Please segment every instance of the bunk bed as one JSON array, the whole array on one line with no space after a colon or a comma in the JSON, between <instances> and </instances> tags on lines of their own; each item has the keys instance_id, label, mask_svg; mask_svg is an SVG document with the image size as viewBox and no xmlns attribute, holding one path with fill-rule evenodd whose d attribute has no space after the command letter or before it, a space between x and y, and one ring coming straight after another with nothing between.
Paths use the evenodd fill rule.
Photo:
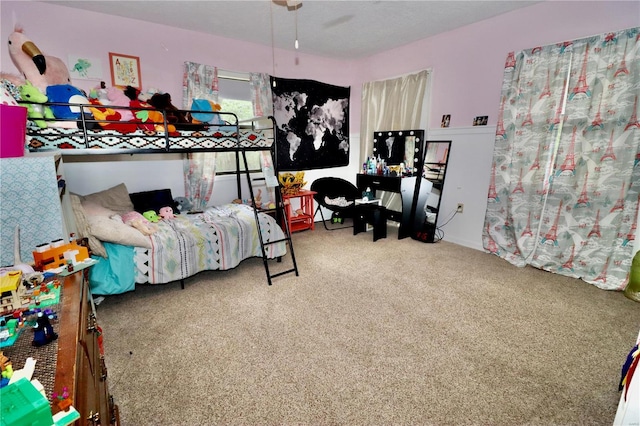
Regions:
<instances>
[{"instance_id":1,"label":"bunk bed","mask_svg":"<svg viewBox=\"0 0 640 426\"><path fill-rule=\"evenodd\" d=\"M280 189L275 190L276 208L262 209L235 203L212 207L194 214L177 214L175 218L154 223L154 233L147 235L121 222L122 215L135 208L124 184L102 192L85 196L69 194L79 236L84 238L99 262L89 272L94 275L92 281L98 285L96 294L112 294L132 290L135 284L158 284L180 281L184 289L184 279L205 270L232 269L249 257L262 257L269 286L275 277L292 272L298 275L288 224L283 219ZM30 152L55 152L66 155L187 153L208 152L235 152L238 200L242 198L242 175L245 175L249 190L249 198L255 206L255 196L246 155L249 151L268 151L275 159L274 124L273 118L254 119L241 124L233 113L217 112L211 123L181 124L178 129L169 120L167 111L160 111L161 117L143 122L127 123L94 118L91 112L93 105L67 104L80 110L79 116L72 119L48 119L45 127L32 121L27 122L27 147ZM280 261L289 251L293 267L274 274L270 272L268 261L274 259ZM143 111L147 108L135 107L134 112ZM244 164L244 170L239 166L242 159ZM187 115L195 111L183 111ZM118 110L128 109L118 106Z\"/></svg>"}]
</instances>

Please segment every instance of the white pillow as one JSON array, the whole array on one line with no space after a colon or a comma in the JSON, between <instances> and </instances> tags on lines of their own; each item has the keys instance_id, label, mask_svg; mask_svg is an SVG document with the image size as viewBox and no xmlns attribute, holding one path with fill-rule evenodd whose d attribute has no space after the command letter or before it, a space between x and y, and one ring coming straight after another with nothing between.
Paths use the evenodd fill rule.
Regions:
<instances>
[{"instance_id":1,"label":"white pillow","mask_svg":"<svg viewBox=\"0 0 640 426\"><path fill-rule=\"evenodd\" d=\"M130 226L123 223L122 220L112 219L108 216L88 216L87 219L90 229L91 234L102 241L137 247L152 248L150 238L144 235L138 230Z\"/></svg>"}]
</instances>

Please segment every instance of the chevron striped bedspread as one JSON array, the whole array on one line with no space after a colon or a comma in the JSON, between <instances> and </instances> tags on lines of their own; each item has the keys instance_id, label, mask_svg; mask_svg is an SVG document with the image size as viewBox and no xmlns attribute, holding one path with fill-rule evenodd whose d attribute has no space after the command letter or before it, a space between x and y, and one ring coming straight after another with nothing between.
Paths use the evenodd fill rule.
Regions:
<instances>
[{"instance_id":1,"label":"chevron striped bedspread","mask_svg":"<svg viewBox=\"0 0 640 426\"><path fill-rule=\"evenodd\" d=\"M204 213L191 215L178 215L175 219L159 223L158 231L151 236L152 249L136 247L134 251L134 261L136 269L136 283L146 283L155 284L166 283L186 278L204 270L230 269L236 267L241 261L250 257L262 256L253 210L249 205L230 204L222 206L209 208ZM284 239L284 232L272 216L260 212L259 217L264 242ZM269 259L286 255L286 246L285 242L264 246Z\"/></svg>"}]
</instances>

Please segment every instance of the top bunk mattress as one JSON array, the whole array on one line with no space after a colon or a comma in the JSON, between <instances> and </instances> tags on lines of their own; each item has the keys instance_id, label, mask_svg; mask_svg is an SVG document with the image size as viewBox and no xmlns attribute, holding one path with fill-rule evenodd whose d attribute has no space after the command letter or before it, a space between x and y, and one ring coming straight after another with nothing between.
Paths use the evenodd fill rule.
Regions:
<instances>
[{"instance_id":1,"label":"top bunk mattress","mask_svg":"<svg viewBox=\"0 0 640 426\"><path fill-rule=\"evenodd\" d=\"M105 153L109 151L120 153L124 151L155 152L163 153L170 152L203 151L270 148L273 143L273 133L272 129L241 128L229 125L211 126L205 129L191 130L182 130L170 133L137 129L133 132L123 133L113 130L100 128L88 130L77 128L51 127L40 128L30 121L27 126L27 148L32 152L65 150L70 154L78 154L85 153L89 150Z\"/></svg>"}]
</instances>

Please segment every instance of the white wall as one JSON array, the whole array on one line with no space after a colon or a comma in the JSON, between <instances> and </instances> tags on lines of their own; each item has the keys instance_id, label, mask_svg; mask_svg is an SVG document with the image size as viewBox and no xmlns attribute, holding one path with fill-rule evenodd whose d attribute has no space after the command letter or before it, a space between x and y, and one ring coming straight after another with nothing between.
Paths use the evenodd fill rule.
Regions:
<instances>
[{"instance_id":1,"label":"white wall","mask_svg":"<svg viewBox=\"0 0 640 426\"><path fill-rule=\"evenodd\" d=\"M487 202L487 193L489 185L496 127L490 126L434 129L428 131L426 140L448 140L452 141L442 197L438 225L441 226L445 221L453 216L450 222L442 227L444 234L444 240L477 249L482 251L482 232ZM464 203L464 212L454 215L458 203Z\"/></svg>"}]
</instances>

